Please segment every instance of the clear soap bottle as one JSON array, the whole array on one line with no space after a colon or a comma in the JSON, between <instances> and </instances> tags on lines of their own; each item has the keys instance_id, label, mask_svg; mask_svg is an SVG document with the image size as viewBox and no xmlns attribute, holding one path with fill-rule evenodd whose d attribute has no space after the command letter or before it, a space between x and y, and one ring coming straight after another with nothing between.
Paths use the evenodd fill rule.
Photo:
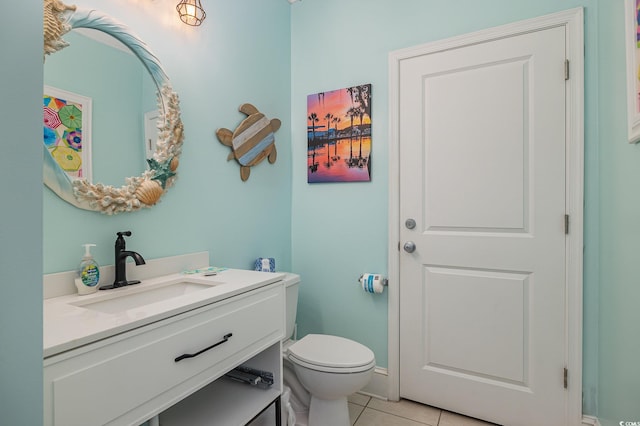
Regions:
<instances>
[{"instance_id":1,"label":"clear soap bottle","mask_svg":"<svg viewBox=\"0 0 640 426\"><path fill-rule=\"evenodd\" d=\"M99 266L91 254L91 247L95 247L95 244L84 244L85 252L80 264L78 271L78 277L75 279L75 283L78 290L78 294L83 295L94 293L99 287L100 273Z\"/></svg>"}]
</instances>

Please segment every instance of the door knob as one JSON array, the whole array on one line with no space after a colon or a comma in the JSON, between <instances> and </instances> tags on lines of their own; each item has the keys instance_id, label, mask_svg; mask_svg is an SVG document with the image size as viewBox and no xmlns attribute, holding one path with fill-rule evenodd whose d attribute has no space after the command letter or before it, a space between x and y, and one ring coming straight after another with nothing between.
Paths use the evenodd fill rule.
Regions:
<instances>
[{"instance_id":1,"label":"door knob","mask_svg":"<svg viewBox=\"0 0 640 426\"><path fill-rule=\"evenodd\" d=\"M412 253L415 251L416 247L415 243L411 241L409 241L405 243L403 247L406 253Z\"/></svg>"}]
</instances>

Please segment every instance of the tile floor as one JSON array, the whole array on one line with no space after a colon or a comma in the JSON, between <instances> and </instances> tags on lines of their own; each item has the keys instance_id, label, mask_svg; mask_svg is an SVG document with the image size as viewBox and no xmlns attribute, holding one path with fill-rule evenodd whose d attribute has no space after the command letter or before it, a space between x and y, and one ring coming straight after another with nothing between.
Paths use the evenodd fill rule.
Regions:
<instances>
[{"instance_id":1,"label":"tile floor","mask_svg":"<svg viewBox=\"0 0 640 426\"><path fill-rule=\"evenodd\" d=\"M422 426L426 425L433 426L490 426L494 424L471 418L436 408L406 400L402 400L398 402L389 402L359 394L349 396L349 412L352 426Z\"/></svg>"},{"instance_id":2,"label":"tile floor","mask_svg":"<svg viewBox=\"0 0 640 426\"><path fill-rule=\"evenodd\" d=\"M385 401L360 394L353 394L348 398L349 404L349 413L352 426L475 426L497 426L492 423L488 423L477 419L467 417L440 409L406 400L402 400L398 402L391 402ZM274 406L272 405L263 414L248 425L250 426L272 426L274 422Z\"/></svg>"}]
</instances>

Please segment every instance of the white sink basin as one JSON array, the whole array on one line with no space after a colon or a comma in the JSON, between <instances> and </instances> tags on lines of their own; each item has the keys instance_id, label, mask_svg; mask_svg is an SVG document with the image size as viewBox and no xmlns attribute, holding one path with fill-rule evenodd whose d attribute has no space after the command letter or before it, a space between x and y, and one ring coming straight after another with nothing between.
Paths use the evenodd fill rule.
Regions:
<instances>
[{"instance_id":1,"label":"white sink basin","mask_svg":"<svg viewBox=\"0 0 640 426\"><path fill-rule=\"evenodd\" d=\"M75 302L70 304L75 306L110 314L126 311L135 308L170 299L213 287L222 283L214 282L204 283L189 281L181 281L173 283L146 288L125 287L119 290L106 290L107 294L101 297L89 300ZM128 291L125 293L108 293L108 292Z\"/></svg>"}]
</instances>

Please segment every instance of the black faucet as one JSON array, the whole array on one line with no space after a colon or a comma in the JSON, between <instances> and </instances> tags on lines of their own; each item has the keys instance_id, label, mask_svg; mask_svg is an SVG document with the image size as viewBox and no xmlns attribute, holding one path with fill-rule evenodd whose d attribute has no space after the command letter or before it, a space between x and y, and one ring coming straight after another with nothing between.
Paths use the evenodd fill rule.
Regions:
<instances>
[{"instance_id":1,"label":"black faucet","mask_svg":"<svg viewBox=\"0 0 640 426\"><path fill-rule=\"evenodd\" d=\"M131 231L124 231L122 232L117 232L118 239L117 237L115 244L115 280L112 285L100 287L101 290L116 288L141 283L137 280L127 281L126 276L126 258L131 256L134 260L136 265L141 265L146 263L143 257L139 253L131 251L126 251L126 244L123 236L130 236L132 235Z\"/></svg>"}]
</instances>

